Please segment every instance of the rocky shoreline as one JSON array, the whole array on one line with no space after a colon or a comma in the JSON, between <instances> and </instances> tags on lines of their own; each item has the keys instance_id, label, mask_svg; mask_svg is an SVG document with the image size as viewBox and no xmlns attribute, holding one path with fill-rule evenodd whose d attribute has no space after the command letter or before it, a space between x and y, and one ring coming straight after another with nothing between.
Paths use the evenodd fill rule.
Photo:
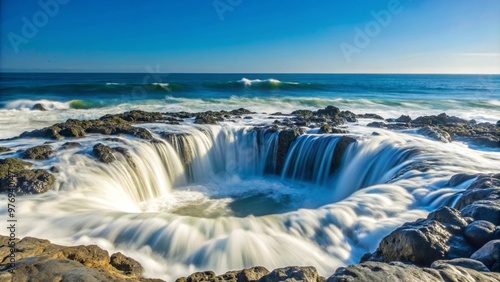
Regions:
<instances>
[{"instance_id":1,"label":"rocky shoreline","mask_svg":"<svg viewBox=\"0 0 500 282\"><path fill-rule=\"evenodd\" d=\"M261 266L218 275L210 271L194 273L176 281L393 281L500 281L500 174L463 175L459 174L448 180L451 187L475 179L460 196L457 201L430 213L427 218L407 223L396 229L383 239L374 253L365 255L359 264L339 268L334 274L327 278L319 276L314 266L301 267L293 266L270 271ZM46 240L27 237L21 240L0 236L0 251L2 255L0 281L163 281L156 279L149 279L142 276L143 268L138 262L119 253L109 256L108 252L96 246L65 247L52 244ZM269 115L272 125L255 126L256 131L279 131L277 168L282 168L285 156L292 142L308 128L319 128L318 133L348 133L342 125L362 119L374 119L366 126L396 130L411 130L428 138L442 142L464 141L470 144L495 148L500 148L500 121L495 124L468 121L443 114L419 117L415 119L403 115L398 118L386 119L376 115L368 114L358 115L329 106L316 111L299 110L289 114L276 113ZM243 109L232 111L193 113L153 113L135 111L114 115L107 115L95 120L71 120L41 129L24 133L12 139L29 137L52 140L69 139L62 148L80 147L77 138L92 134L115 136L126 135L156 143L154 136L146 129L134 126L143 123L158 123L179 124L190 118L197 124L211 124L243 118L250 119L253 112ZM57 166L49 170L33 169L33 161L50 159L54 154L54 149L49 143L18 152L19 158L15 157L0 159L0 170L1 192L5 193L8 187L20 195L43 193L51 189L57 174ZM127 156L127 149L119 146L111 147L97 142L92 149L93 157L104 163L114 162L116 153ZM345 150L350 143L357 140L345 135L335 150ZM14 271L10 264L11 242L15 245L16 262ZM12 152L10 148L0 147L0 154ZM168 141L168 134L160 135Z\"/></svg>"}]
</instances>

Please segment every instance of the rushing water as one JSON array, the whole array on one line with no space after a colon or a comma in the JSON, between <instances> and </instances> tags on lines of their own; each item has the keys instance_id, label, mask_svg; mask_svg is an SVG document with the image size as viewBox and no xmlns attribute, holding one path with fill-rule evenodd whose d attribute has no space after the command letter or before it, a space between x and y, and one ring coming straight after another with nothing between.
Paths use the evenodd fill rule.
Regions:
<instances>
[{"instance_id":1,"label":"rushing water","mask_svg":"<svg viewBox=\"0 0 500 282\"><path fill-rule=\"evenodd\" d=\"M343 137L339 134L319 135L314 128L300 136L291 144L282 169L277 168L279 132L254 127L275 121L262 112L287 112L301 108L315 109L330 104L359 113L374 112L388 118L410 113L438 114L443 111L463 117L496 122L500 117L498 93L498 76L351 76L277 75L260 75L258 80L243 79L242 75L170 75L147 91L146 96L120 100L120 96L140 86L140 75L69 75L64 79L57 75L3 74L0 119L2 137L12 137L28 129L39 128L70 118L95 118L107 113L116 113L131 109L166 111L228 110L245 107L258 112L252 119L239 119L215 125L196 125L188 118L183 125L151 124L139 125L150 130L158 141L151 142L123 136L114 139L92 134L77 140L58 140L50 144L58 153L47 161L32 161L41 169L56 166L59 170L53 190L41 195L19 197L17 215L19 222L18 236L37 236L61 244L97 244L111 252L120 251L139 260L145 268L147 276L173 279L197 270L213 270L219 272L257 265L273 268L291 265L313 265L324 275L329 275L338 267L357 262L364 253L374 251L379 241L399 224L425 216L429 210L453 202L471 180L453 187L447 182L453 174L498 172L500 152L471 147L461 142L441 143L407 132L395 132L364 127L368 120L348 125L349 135L356 140L342 150L337 150ZM117 160L109 164L99 163L92 155L92 146L98 142L127 149L127 155L115 153ZM3 153L1 157L20 157L19 150L42 144L49 140L24 138L0 141L0 145L14 148L12 152ZM78 141L83 146L71 149L60 148L66 141ZM36 103L41 103L49 110L44 112L29 109ZM5 216L7 210L3 206L0 210Z\"/></svg>"}]
</instances>

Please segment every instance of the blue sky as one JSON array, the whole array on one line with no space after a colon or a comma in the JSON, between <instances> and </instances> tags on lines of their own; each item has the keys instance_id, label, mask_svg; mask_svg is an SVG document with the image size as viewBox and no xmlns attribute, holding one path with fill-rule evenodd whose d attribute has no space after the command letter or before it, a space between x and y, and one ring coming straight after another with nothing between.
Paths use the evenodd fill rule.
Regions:
<instances>
[{"instance_id":1,"label":"blue sky","mask_svg":"<svg viewBox=\"0 0 500 282\"><path fill-rule=\"evenodd\" d=\"M2 71L73 71L96 72L146 72L146 67L150 66L163 72L291 72L346 73L500 73L500 0L336 0L280 0L257 1L253 0L163 0L159 1L105 0L1 0L1 48L0 67Z\"/></svg>"}]
</instances>

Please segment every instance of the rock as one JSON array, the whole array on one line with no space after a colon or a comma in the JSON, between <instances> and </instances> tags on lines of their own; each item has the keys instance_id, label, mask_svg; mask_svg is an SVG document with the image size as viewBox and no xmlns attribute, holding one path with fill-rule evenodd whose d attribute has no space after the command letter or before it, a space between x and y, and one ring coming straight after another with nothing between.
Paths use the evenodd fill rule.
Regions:
<instances>
[{"instance_id":1,"label":"rock","mask_svg":"<svg viewBox=\"0 0 500 282\"><path fill-rule=\"evenodd\" d=\"M310 119L314 115L313 111L309 110L297 110L291 113L291 114L296 116L302 119Z\"/></svg>"},{"instance_id":2,"label":"rock","mask_svg":"<svg viewBox=\"0 0 500 282\"><path fill-rule=\"evenodd\" d=\"M474 218L476 220L485 220L490 222L496 225L500 225L500 201L488 200L480 200L472 203L461 210L462 215Z\"/></svg>"},{"instance_id":3,"label":"rock","mask_svg":"<svg viewBox=\"0 0 500 282\"><path fill-rule=\"evenodd\" d=\"M429 116L423 116L419 117L412 121L410 122L413 124L418 126L418 125L422 126L429 125L440 125L461 124L467 124L469 123L465 120L454 116L449 116L444 113L442 113L436 116L435 115Z\"/></svg>"},{"instance_id":4,"label":"rock","mask_svg":"<svg viewBox=\"0 0 500 282\"><path fill-rule=\"evenodd\" d=\"M310 266L308 267L299 267L288 267L276 269L272 271L258 280L260 282L266 282L293 281L314 282L318 281L319 276L315 268Z\"/></svg>"},{"instance_id":5,"label":"rock","mask_svg":"<svg viewBox=\"0 0 500 282\"><path fill-rule=\"evenodd\" d=\"M11 151L11 149L7 147L1 147L0 145L0 153Z\"/></svg>"},{"instance_id":6,"label":"rock","mask_svg":"<svg viewBox=\"0 0 500 282\"><path fill-rule=\"evenodd\" d=\"M67 142L62 145L63 150L64 149L71 149L81 147L81 144L77 142Z\"/></svg>"},{"instance_id":7,"label":"rock","mask_svg":"<svg viewBox=\"0 0 500 282\"><path fill-rule=\"evenodd\" d=\"M285 164L286 156L291 145L293 141L295 141L297 137L305 133L304 129L298 128L294 128L288 129L283 130L279 133L278 140L278 144L276 164L276 174L280 174Z\"/></svg>"},{"instance_id":8,"label":"rock","mask_svg":"<svg viewBox=\"0 0 500 282\"><path fill-rule=\"evenodd\" d=\"M200 113L195 117L195 123L198 124L214 124L212 125L218 124L219 121L223 121L223 118L218 115L218 114L211 111L206 111L208 112Z\"/></svg>"},{"instance_id":9,"label":"rock","mask_svg":"<svg viewBox=\"0 0 500 282\"><path fill-rule=\"evenodd\" d=\"M426 219L421 219L414 222L404 224L392 232L381 241L379 247L370 260L378 260L386 262L397 261L409 262L423 266L428 266L433 262L437 260L458 258L463 257L469 257L475 250L465 240L460 234L452 234L444 224L436 220Z\"/></svg>"},{"instance_id":10,"label":"rock","mask_svg":"<svg viewBox=\"0 0 500 282\"><path fill-rule=\"evenodd\" d=\"M36 146L28 149L24 152L22 156L27 159L41 160L45 160L51 158L54 154L54 152L51 146L47 145L39 145L41 146Z\"/></svg>"},{"instance_id":11,"label":"rock","mask_svg":"<svg viewBox=\"0 0 500 282\"><path fill-rule=\"evenodd\" d=\"M61 136L68 137L81 137L85 136L85 131L82 127L78 126L69 126L71 127L67 127L59 131L59 133Z\"/></svg>"},{"instance_id":12,"label":"rock","mask_svg":"<svg viewBox=\"0 0 500 282\"><path fill-rule=\"evenodd\" d=\"M375 119L384 120L384 118L379 115L371 113L366 113L364 114L358 114L357 117L360 118Z\"/></svg>"},{"instance_id":13,"label":"rock","mask_svg":"<svg viewBox=\"0 0 500 282\"><path fill-rule=\"evenodd\" d=\"M140 263L139 263L135 260L129 257L124 256L122 253L119 252L114 254L110 257L110 264L117 269L124 272L124 274L133 276L138 277L140 277L144 271L144 269Z\"/></svg>"},{"instance_id":14,"label":"rock","mask_svg":"<svg viewBox=\"0 0 500 282\"><path fill-rule=\"evenodd\" d=\"M116 159L113 154L113 149L101 143L97 143L93 148L93 152L97 159L104 163L110 163L114 161Z\"/></svg>"},{"instance_id":15,"label":"rock","mask_svg":"<svg viewBox=\"0 0 500 282\"><path fill-rule=\"evenodd\" d=\"M0 179L1 187L0 192L13 192L17 195L27 195L43 193L49 191L55 181L54 176L48 172L42 169L28 170L34 165L16 158L8 158L6 159L0 160Z\"/></svg>"},{"instance_id":16,"label":"rock","mask_svg":"<svg viewBox=\"0 0 500 282\"><path fill-rule=\"evenodd\" d=\"M337 143L334 152L332 160L332 164L330 168L330 173L332 173L336 171L341 167L343 158L347 149L352 143L356 143L358 141L357 140L351 137L347 136L342 136L338 142Z\"/></svg>"},{"instance_id":17,"label":"rock","mask_svg":"<svg viewBox=\"0 0 500 282\"><path fill-rule=\"evenodd\" d=\"M395 122L409 123L413 120L409 117L411 116L406 115L402 115L394 121L397 121Z\"/></svg>"},{"instance_id":18,"label":"rock","mask_svg":"<svg viewBox=\"0 0 500 282\"><path fill-rule=\"evenodd\" d=\"M329 105L324 109L317 110L315 113L315 115L321 116L325 116L331 118L338 116L340 112L340 109L334 106Z\"/></svg>"},{"instance_id":19,"label":"rock","mask_svg":"<svg viewBox=\"0 0 500 282\"><path fill-rule=\"evenodd\" d=\"M488 221L482 220L478 220L473 222L465 228L464 236L468 242L472 245L477 248L481 247L489 241L494 239L493 238L495 230L495 225Z\"/></svg>"},{"instance_id":20,"label":"rock","mask_svg":"<svg viewBox=\"0 0 500 282\"><path fill-rule=\"evenodd\" d=\"M431 268L435 268L436 269L441 268L445 265L451 265L458 266L482 272L490 272L490 271L482 262L468 258L456 258L458 259L446 260L440 260L436 261L431 264Z\"/></svg>"},{"instance_id":21,"label":"rock","mask_svg":"<svg viewBox=\"0 0 500 282\"><path fill-rule=\"evenodd\" d=\"M441 265L437 268L420 268L414 265L397 262L388 263L372 262L368 262L360 264L340 268L325 281L330 282L364 282L368 281L379 282L398 282L402 281L409 282L419 282L423 281L430 282L454 281L458 282L465 281L471 282L478 281L485 281L492 282L497 281L500 277L497 273L485 272L480 272L472 269L459 266L449 265Z\"/></svg>"},{"instance_id":22,"label":"rock","mask_svg":"<svg viewBox=\"0 0 500 282\"><path fill-rule=\"evenodd\" d=\"M448 231L452 232L461 233L459 232L469 224L466 221L462 216L459 210L445 206L436 210L428 214L427 219L434 220L438 221L447 227Z\"/></svg>"},{"instance_id":23,"label":"rock","mask_svg":"<svg viewBox=\"0 0 500 282\"><path fill-rule=\"evenodd\" d=\"M184 279L182 278L177 279L176 282L184 281L189 282L195 282L210 281L214 281L215 277L216 279L216 274L212 271L206 271L202 272L197 272L192 274Z\"/></svg>"},{"instance_id":24,"label":"rock","mask_svg":"<svg viewBox=\"0 0 500 282\"><path fill-rule=\"evenodd\" d=\"M368 124L367 123L367 127L383 128L385 128L388 126L383 122L372 122Z\"/></svg>"},{"instance_id":25,"label":"rock","mask_svg":"<svg viewBox=\"0 0 500 282\"><path fill-rule=\"evenodd\" d=\"M343 118L348 122L357 122L356 114L352 113L354 112L347 111L344 111L340 112L339 116Z\"/></svg>"},{"instance_id":26,"label":"rock","mask_svg":"<svg viewBox=\"0 0 500 282\"><path fill-rule=\"evenodd\" d=\"M32 108L32 110L47 111L47 109L40 103L36 103Z\"/></svg>"},{"instance_id":27,"label":"rock","mask_svg":"<svg viewBox=\"0 0 500 282\"><path fill-rule=\"evenodd\" d=\"M242 108L238 108L240 109L233 110L229 112L233 115L237 115L252 114L256 114L256 112L253 112L249 110Z\"/></svg>"},{"instance_id":28,"label":"rock","mask_svg":"<svg viewBox=\"0 0 500 282\"><path fill-rule=\"evenodd\" d=\"M59 173L60 172L59 168L55 167L57 166L53 166L50 168L50 172L55 173Z\"/></svg>"},{"instance_id":29,"label":"rock","mask_svg":"<svg viewBox=\"0 0 500 282\"><path fill-rule=\"evenodd\" d=\"M125 256L114 254L110 260L108 252L94 245L88 246L82 246L66 247L52 244L47 240L27 237L21 240L16 239L13 241L16 245L16 263L14 272L10 278L13 281L163 281L156 279L147 279L142 277L140 273L142 266L134 260ZM2 264L7 267L2 270L8 270L10 266L8 254L10 254L9 237L0 235L0 255L3 259ZM124 270L118 268L130 268L133 270L127 275Z\"/></svg>"},{"instance_id":30,"label":"rock","mask_svg":"<svg viewBox=\"0 0 500 282\"><path fill-rule=\"evenodd\" d=\"M264 267L260 266L256 266L251 268L245 269L236 273L235 276L238 282L250 282L259 280L259 279L268 274L269 274L269 270Z\"/></svg>"},{"instance_id":31,"label":"rock","mask_svg":"<svg viewBox=\"0 0 500 282\"><path fill-rule=\"evenodd\" d=\"M492 271L496 272L500 272L500 240L492 240L487 243L482 247L470 256L470 258L476 260L480 261L487 267Z\"/></svg>"},{"instance_id":32,"label":"rock","mask_svg":"<svg viewBox=\"0 0 500 282\"><path fill-rule=\"evenodd\" d=\"M442 130L437 127L433 127L427 126L417 130L417 133L425 136L433 140L440 141L446 143L452 142L451 141L451 136L446 132Z\"/></svg>"},{"instance_id":33,"label":"rock","mask_svg":"<svg viewBox=\"0 0 500 282\"><path fill-rule=\"evenodd\" d=\"M498 136L488 135L484 135L482 136L478 136L470 137L469 140L472 144L479 146L483 146L495 148L499 148L500 146L500 138L496 137Z\"/></svg>"}]
</instances>

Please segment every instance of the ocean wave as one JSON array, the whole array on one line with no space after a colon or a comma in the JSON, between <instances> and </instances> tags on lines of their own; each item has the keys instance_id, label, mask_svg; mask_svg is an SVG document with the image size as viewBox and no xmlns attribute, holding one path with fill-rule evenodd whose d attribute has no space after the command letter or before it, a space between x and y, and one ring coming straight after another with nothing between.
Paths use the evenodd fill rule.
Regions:
<instances>
[{"instance_id":1,"label":"ocean wave","mask_svg":"<svg viewBox=\"0 0 500 282\"><path fill-rule=\"evenodd\" d=\"M5 104L4 109L13 110L35 110L35 105L41 105L44 109L49 110L55 110L70 109L70 102L65 102L46 100L45 99L39 100L35 100L21 99L19 100L12 101Z\"/></svg>"},{"instance_id":2,"label":"ocean wave","mask_svg":"<svg viewBox=\"0 0 500 282\"><path fill-rule=\"evenodd\" d=\"M247 89L264 90L324 90L328 88L320 84L310 83L290 82L286 82L278 80L273 78L265 79L253 79L243 78L236 81L232 81L212 83L206 83L205 86L210 89L222 91L234 91Z\"/></svg>"}]
</instances>

